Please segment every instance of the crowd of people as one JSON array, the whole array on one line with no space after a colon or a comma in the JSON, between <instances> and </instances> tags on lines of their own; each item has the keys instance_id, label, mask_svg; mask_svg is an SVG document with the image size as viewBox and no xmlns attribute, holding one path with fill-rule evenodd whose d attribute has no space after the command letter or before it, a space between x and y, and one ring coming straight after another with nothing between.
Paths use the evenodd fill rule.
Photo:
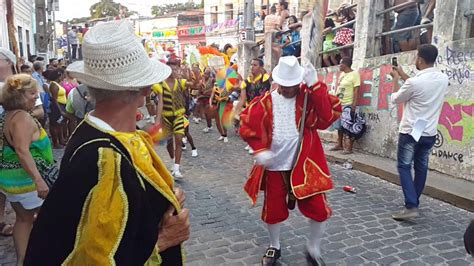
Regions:
<instances>
[{"instance_id":1,"label":"crowd of people","mask_svg":"<svg viewBox=\"0 0 474 266\"><path fill-rule=\"evenodd\" d=\"M79 60L83 60L82 53L82 47L84 36L87 32L89 29L89 25L86 23L84 27L80 26L72 26L70 30L67 33L66 41L68 41L64 44L60 44L60 47L65 47L67 51L68 59L69 57L71 61Z\"/></svg>"},{"instance_id":2,"label":"crowd of people","mask_svg":"<svg viewBox=\"0 0 474 266\"><path fill-rule=\"evenodd\" d=\"M324 22L323 41L323 58L322 65L327 67L338 65L339 61L342 57L352 57L353 48L348 48L336 49L339 47L349 45L353 43L355 39L355 23L349 24L356 19L356 7L347 3L343 3L336 11L328 10L328 14ZM388 13L386 25L382 31L399 30L418 25L433 23L434 11L436 4L436 0L421 0L417 1L411 0L391 0L385 8L403 5L393 11ZM384 44L382 50L382 54L388 54L415 50L422 44L431 43L432 33L432 26L427 28L410 30L393 34L388 37L383 39Z\"/></svg>"},{"instance_id":3,"label":"crowd of people","mask_svg":"<svg viewBox=\"0 0 474 266\"><path fill-rule=\"evenodd\" d=\"M180 168L183 150L190 144L193 159L199 155L190 131L189 121L199 124L205 120L203 134L213 130L213 119L220 136L216 141L230 142L226 132L233 127L248 145L247 149L254 157L255 162L244 188L255 205L259 190L265 190L262 217L268 228L270 244L262 259L262 265L275 265L281 254L279 229L297 203L302 214L309 219L310 231L306 257L312 265L323 265L321 243L327 220L333 215L324 193L334 187L317 131L332 127L340 132L336 149L351 154L355 137L344 130L344 121L355 113L360 79L349 56L343 56L340 62L341 76L336 95L331 95L324 83L318 81L316 70L311 64L301 66L296 56L282 56L274 70L266 71L260 58L252 59L249 77L241 77L229 88L221 88L216 83L218 69L212 66L187 65L174 54L164 63L149 57L142 44L136 39L131 25L123 20L98 24L91 28L83 41L85 61L77 61L67 66L53 60L46 67L42 60L32 61L32 69L15 65L16 57L6 49L0 49L1 110L0 115L1 142L0 197L0 235L13 234L19 265L85 264L102 265L113 261L118 264L137 265L150 264L183 265L182 243L190 236L189 210L184 208L185 194L175 183L185 178ZM401 88L395 81L392 103L406 103L400 130L398 167L406 206L392 217L398 221L418 217L419 200L426 180L429 151L433 145L441 106L447 87L447 76L433 68L438 49L430 44L419 47L416 65L421 73L411 78L397 65L392 72L394 80L406 80ZM174 167L169 171L154 150L156 142L165 143ZM6 224L2 219L7 199L17 214L14 226ZM427 126L418 142L409 135L416 120L425 120ZM59 169L53 158L53 148L62 148L65 143L66 147ZM143 118L148 122L147 132L138 129L137 121ZM228 69L237 70L236 62L230 62ZM411 174L412 160L415 168L414 182ZM227 110L231 110L231 124L226 117ZM157 137L151 129L158 129L162 134ZM282 5L280 15L288 9ZM14 74L20 67L24 73ZM102 53L105 46L109 53ZM296 21L289 16L287 21Z\"/></svg>"},{"instance_id":4,"label":"crowd of people","mask_svg":"<svg viewBox=\"0 0 474 266\"><path fill-rule=\"evenodd\" d=\"M295 15L290 15L288 8L288 2L284 1L281 1L277 4L275 4L270 7L270 14L262 16L264 21L264 32L275 32L275 39L272 48L277 57L294 55L295 57L299 57L301 53L301 38L300 33L302 26Z\"/></svg>"}]
</instances>

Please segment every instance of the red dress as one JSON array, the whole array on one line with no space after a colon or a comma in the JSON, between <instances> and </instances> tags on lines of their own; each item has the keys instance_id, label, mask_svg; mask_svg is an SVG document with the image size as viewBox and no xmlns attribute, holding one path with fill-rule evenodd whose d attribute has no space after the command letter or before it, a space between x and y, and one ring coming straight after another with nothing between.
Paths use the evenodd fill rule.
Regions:
<instances>
[{"instance_id":1,"label":"red dress","mask_svg":"<svg viewBox=\"0 0 474 266\"><path fill-rule=\"evenodd\" d=\"M340 100L336 97L329 94L328 93L326 84L318 82L309 89L304 85L301 86L300 92L296 97L296 123L299 128L301 122L304 99L304 91L306 90L309 94L303 138L297 161L291 173L290 181L292 190L297 199L301 200L327 191L332 189L333 185L325 156L317 130L327 128L336 120L340 117L341 111L341 107ZM249 144L256 154L266 150L270 150L272 141L273 120L272 109L272 98L269 91L263 96L255 98L247 108L241 113L241 119L240 136ZM265 167L260 165L254 165L244 188L254 205L256 203L259 190L262 188L262 182L265 171Z\"/></svg>"}]
</instances>

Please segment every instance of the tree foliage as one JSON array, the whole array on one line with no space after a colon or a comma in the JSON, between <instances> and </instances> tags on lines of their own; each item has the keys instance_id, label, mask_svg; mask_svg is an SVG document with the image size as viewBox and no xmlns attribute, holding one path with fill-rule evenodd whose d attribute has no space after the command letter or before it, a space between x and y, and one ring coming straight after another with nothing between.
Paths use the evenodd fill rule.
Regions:
<instances>
[{"instance_id":1,"label":"tree foliage","mask_svg":"<svg viewBox=\"0 0 474 266\"><path fill-rule=\"evenodd\" d=\"M90 19L90 17L82 17L80 18L73 18L72 20L68 20L68 23L73 24L71 25L78 24L87 23Z\"/></svg>"},{"instance_id":2,"label":"tree foliage","mask_svg":"<svg viewBox=\"0 0 474 266\"><path fill-rule=\"evenodd\" d=\"M105 17L110 17L108 16L115 17L121 15L127 17L137 12L131 11L126 7L120 4L115 2L112 0L99 0L101 1L94 4L90 7L91 20L92 19L93 19ZM122 9L122 14L121 12Z\"/></svg>"},{"instance_id":3,"label":"tree foliage","mask_svg":"<svg viewBox=\"0 0 474 266\"><path fill-rule=\"evenodd\" d=\"M151 7L151 12L154 17L166 15L173 12L184 11L195 9L198 9L203 7L203 2L202 0L201 4L195 4L194 2L178 3L173 4L157 5Z\"/></svg>"}]
</instances>

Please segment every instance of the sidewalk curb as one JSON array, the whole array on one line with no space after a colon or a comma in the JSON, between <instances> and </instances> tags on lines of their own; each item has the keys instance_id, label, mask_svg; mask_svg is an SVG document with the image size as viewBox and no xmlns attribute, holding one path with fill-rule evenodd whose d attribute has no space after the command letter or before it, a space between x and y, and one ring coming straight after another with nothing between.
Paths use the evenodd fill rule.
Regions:
<instances>
[{"instance_id":1,"label":"sidewalk curb","mask_svg":"<svg viewBox=\"0 0 474 266\"><path fill-rule=\"evenodd\" d=\"M423 192L423 194L440 200L469 211L474 212L474 201L469 199L464 198L459 196L442 190L434 187L427 184ZM375 166L357 161L351 161L353 169L361 171L366 173L380 178L394 184L400 185L399 177L398 175L383 169L376 167ZM341 164L348 160L345 158L340 158L334 155L326 154L326 159L330 162Z\"/></svg>"}]
</instances>

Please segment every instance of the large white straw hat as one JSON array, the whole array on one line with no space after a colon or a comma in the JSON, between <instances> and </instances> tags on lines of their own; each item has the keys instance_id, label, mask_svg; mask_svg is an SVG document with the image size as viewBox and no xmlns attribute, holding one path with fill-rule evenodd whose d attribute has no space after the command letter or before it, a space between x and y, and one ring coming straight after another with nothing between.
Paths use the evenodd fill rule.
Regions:
<instances>
[{"instance_id":1,"label":"large white straw hat","mask_svg":"<svg viewBox=\"0 0 474 266\"><path fill-rule=\"evenodd\" d=\"M274 82L282 86L289 87L294 86L299 84L303 81L304 69L305 68L301 67L296 57L291 56L280 57L278 65L274 69L272 73L272 77Z\"/></svg>"},{"instance_id":2,"label":"large white straw hat","mask_svg":"<svg viewBox=\"0 0 474 266\"><path fill-rule=\"evenodd\" d=\"M160 62L149 58L141 43L135 35L132 25L128 22L124 21L111 21L113 22L100 23L90 29L84 37L84 41L82 45L82 49L84 61L77 61L68 66L67 71L70 71L70 75L90 87L109 90L137 90L164 81L171 73L171 68Z\"/></svg>"}]
</instances>

